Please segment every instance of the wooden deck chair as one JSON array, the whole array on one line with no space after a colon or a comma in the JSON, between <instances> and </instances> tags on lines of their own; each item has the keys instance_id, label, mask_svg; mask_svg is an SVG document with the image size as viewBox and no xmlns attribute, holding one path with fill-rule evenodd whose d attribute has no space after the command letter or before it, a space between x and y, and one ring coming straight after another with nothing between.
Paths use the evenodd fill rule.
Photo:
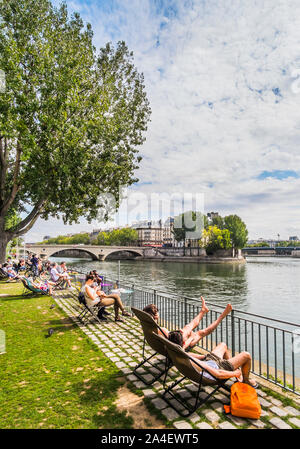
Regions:
<instances>
[{"instance_id":1,"label":"wooden deck chair","mask_svg":"<svg viewBox=\"0 0 300 449\"><path fill-rule=\"evenodd\" d=\"M164 335L165 335L163 331L151 315L139 309L132 307L131 310L136 316L139 320L143 330L144 335L143 350L142 354L143 360L134 368L133 373L142 381L147 385L150 385L160 378L161 376L165 375L165 380L168 371L171 366L169 361L167 352L163 343L159 340L154 339L153 336L154 334L158 334L158 329ZM151 366L156 368L160 372L156 375L155 375L151 381L146 381L145 379L137 370L141 367L148 362ZM165 367L163 370L154 364L149 361L154 357L158 354L165 356ZM146 358L145 355L145 346L146 342L155 351L152 355Z\"/></svg>"},{"instance_id":2,"label":"wooden deck chair","mask_svg":"<svg viewBox=\"0 0 300 449\"><path fill-rule=\"evenodd\" d=\"M174 365L182 376L165 389L162 395L165 401L179 414L184 417L190 416L193 413L221 388L223 388L230 392L230 387L224 384L230 379L221 380L216 378L212 379L209 379L202 374L206 371L210 376L214 377L193 358L186 353L180 346L173 343L167 339L157 334L153 334L153 338L165 346L168 356ZM197 385L198 389L196 395L194 405L189 405L189 403L184 401L172 391L179 384L186 379L188 379ZM201 389L207 385L216 387L204 398L200 398ZM173 399L175 399L182 407L175 407ZM199 366L200 371L193 366L192 362Z\"/></svg>"}]
</instances>

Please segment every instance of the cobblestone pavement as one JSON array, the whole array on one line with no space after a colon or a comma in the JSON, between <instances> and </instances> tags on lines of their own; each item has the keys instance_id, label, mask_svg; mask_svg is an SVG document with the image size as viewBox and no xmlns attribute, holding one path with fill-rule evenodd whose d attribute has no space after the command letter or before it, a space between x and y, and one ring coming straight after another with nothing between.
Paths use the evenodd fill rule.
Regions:
<instances>
[{"instance_id":1,"label":"cobblestone pavement","mask_svg":"<svg viewBox=\"0 0 300 449\"><path fill-rule=\"evenodd\" d=\"M131 384L138 390L142 391L147 403L154 407L161 418L165 420L167 427L182 429L227 429L248 428L252 429L263 428L285 429L300 428L300 404L289 401L289 405L283 405L287 402L284 395L279 399L278 394L272 397L272 391L262 387L257 390L262 408L261 419L255 420L235 417L223 414L223 405L230 402L229 393L221 389L201 407L197 411L187 418L183 418L162 399L159 393L163 391L163 386L160 380L149 386L140 381L132 372L135 366L142 360L143 334L137 318L126 318L123 323L116 323L111 319L100 324L95 321L87 321L83 324L81 320L77 318L81 310L80 306L77 300L77 294L69 290L63 291L55 291L54 299L61 308L120 370ZM185 400L193 402L193 393L197 388L189 381L183 381L177 389L177 393ZM150 365L144 366L138 370L149 380L158 371ZM174 367L170 372L171 383L180 375ZM163 368L163 357L159 355L152 360ZM206 387L201 394L206 395L212 387ZM146 346L146 356L154 352Z\"/></svg>"}]
</instances>

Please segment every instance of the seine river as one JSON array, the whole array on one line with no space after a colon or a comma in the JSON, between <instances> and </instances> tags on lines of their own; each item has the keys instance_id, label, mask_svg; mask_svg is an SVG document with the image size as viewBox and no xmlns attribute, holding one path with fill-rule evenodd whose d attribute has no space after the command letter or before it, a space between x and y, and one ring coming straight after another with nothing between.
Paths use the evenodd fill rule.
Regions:
<instances>
[{"instance_id":1,"label":"seine river","mask_svg":"<svg viewBox=\"0 0 300 449\"><path fill-rule=\"evenodd\" d=\"M224 305L231 302L235 309L250 312L268 317L300 324L300 259L272 257L260 258L251 257L247 259L247 263L242 265L220 264L206 264L171 262L160 262L125 260L120 261L120 278L139 287L145 287L163 291L167 291L181 295L199 298L202 294L209 303ZM103 262L93 261L85 259L65 259L69 266L75 267L79 270L85 272L94 269L112 279L118 279L118 261L108 261ZM58 261L62 259L51 258Z\"/></svg>"}]
</instances>

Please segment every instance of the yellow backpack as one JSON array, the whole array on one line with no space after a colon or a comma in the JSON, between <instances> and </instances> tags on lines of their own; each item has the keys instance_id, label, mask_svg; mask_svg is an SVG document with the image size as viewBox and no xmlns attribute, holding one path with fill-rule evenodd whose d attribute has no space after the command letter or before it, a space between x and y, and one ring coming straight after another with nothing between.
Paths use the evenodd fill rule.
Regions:
<instances>
[{"instance_id":1,"label":"yellow backpack","mask_svg":"<svg viewBox=\"0 0 300 449\"><path fill-rule=\"evenodd\" d=\"M242 417L246 418L259 419L261 414L261 407L258 398L257 393L254 388L247 384L241 382L237 382L232 385L231 390L231 401L230 406L224 404L225 413L230 413L235 416Z\"/></svg>"}]
</instances>

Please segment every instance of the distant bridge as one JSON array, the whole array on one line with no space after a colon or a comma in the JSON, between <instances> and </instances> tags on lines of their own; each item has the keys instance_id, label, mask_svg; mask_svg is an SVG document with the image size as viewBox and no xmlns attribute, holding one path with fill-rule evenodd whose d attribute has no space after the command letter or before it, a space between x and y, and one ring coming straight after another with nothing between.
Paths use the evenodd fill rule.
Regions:
<instances>
[{"instance_id":1,"label":"distant bridge","mask_svg":"<svg viewBox=\"0 0 300 449\"><path fill-rule=\"evenodd\" d=\"M36 254L40 257L45 259L67 250L74 250L81 251L85 253L90 255L94 260L99 260L104 261L110 254L118 252L124 251L131 253L136 257L144 257L147 250L147 248L138 247L122 246L109 246L87 245L49 245L31 244L27 244L26 249L27 253L32 253Z\"/></svg>"}]
</instances>

